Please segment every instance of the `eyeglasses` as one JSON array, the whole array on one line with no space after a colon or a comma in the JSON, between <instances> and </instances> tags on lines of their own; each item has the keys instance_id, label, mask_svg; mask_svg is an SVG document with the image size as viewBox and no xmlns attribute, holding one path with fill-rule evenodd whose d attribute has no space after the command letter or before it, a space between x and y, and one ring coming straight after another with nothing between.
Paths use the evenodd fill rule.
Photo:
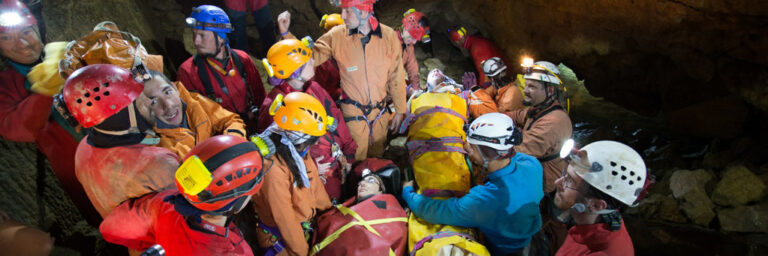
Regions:
<instances>
[{"instance_id":1,"label":"eyeglasses","mask_svg":"<svg viewBox=\"0 0 768 256\"><path fill-rule=\"evenodd\" d=\"M574 186L575 182L571 176L567 173L567 166L566 168L562 170L561 177L560 176L561 182L561 184L563 188L570 189L578 191L580 190Z\"/></svg>"},{"instance_id":2,"label":"eyeglasses","mask_svg":"<svg viewBox=\"0 0 768 256\"><path fill-rule=\"evenodd\" d=\"M371 176L369 176L360 181L360 183L364 183L363 182L374 185L380 185L377 179Z\"/></svg>"}]
</instances>

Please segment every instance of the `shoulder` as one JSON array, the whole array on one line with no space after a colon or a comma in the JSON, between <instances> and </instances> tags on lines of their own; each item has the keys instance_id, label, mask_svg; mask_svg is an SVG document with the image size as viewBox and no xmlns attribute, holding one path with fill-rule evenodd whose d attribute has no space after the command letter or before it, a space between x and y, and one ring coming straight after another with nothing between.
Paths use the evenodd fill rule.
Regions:
<instances>
[{"instance_id":1,"label":"shoulder","mask_svg":"<svg viewBox=\"0 0 768 256\"><path fill-rule=\"evenodd\" d=\"M536 158L525 153L520 152L516 152L516 154L514 158L513 156L513 161L520 166L524 166L542 169L542 165L541 164Z\"/></svg>"},{"instance_id":2,"label":"shoulder","mask_svg":"<svg viewBox=\"0 0 768 256\"><path fill-rule=\"evenodd\" d=\"M247 52L237 49L232 49L241 59L242 62L246 64L248 63L252 64L254 63L250 56Z\"/></svg>"},{"instance_id":3,"label":"shoulder","mask_svg":"<svg viewBox=\"0 0 768 256\"><path fill-rule=\"evenodd\" d=\"M180 70L190 70L194 68L195 68L194 61L194 56L193 56L184 61L181 65L179 69Z\"/></svg>"}]
</instances>

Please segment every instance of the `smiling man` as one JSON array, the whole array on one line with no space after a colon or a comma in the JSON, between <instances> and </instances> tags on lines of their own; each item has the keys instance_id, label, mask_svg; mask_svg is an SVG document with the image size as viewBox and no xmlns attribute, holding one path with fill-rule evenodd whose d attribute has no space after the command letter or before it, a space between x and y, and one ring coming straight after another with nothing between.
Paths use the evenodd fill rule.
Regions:
<instances>
[{"instance_id":1,"label":"smiling man","mask_svg":"<svg viewBox=\"0 0 768 256\"><path fill-rule=\"evenodd\" d=\"M155 132L161 137L158 146L166 148L176 153L179 157L183 157L198 143L212 136L223 134L233 135L242 137L246 137L245 125L238 115L225 109L220 105L199 94L188 92L180 82L172 83L164 74L150 69L152 79L144 83L144 90L137 100L141 114L148 120L153 120Z\"/></svg>"}]
</instances>

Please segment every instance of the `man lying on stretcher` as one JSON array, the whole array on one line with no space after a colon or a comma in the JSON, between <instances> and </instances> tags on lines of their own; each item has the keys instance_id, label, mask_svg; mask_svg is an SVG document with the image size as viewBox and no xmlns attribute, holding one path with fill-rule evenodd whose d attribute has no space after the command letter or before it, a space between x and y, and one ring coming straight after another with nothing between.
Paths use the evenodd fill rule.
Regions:
<instances>
[{"instance_id":1,"label":"man lying on stretcher","mask_svg":"<svg viewBox=\"0 0 768 256\"><path fill-rule=\"evenodd\" d=\"M389 160L370 158L358 164L354 171L355 177L362 177L358 183L356 196L349 199L347 201L317 218L317 229L311 254L324 255L403 255L406 249L407 239L407 221L406 214L395 196L400 190L400 170Z\"/></svg>"}]
</instances>

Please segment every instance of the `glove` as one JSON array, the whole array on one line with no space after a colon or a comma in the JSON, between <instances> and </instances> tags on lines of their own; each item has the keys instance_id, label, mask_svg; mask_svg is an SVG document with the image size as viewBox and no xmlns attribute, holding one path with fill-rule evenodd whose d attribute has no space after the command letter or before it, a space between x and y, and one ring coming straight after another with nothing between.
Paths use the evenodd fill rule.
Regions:
<instances>
[{"instance_id":1,"label":"glove","mask_svg":"<svg viewBox=\"0 0 768 256\"><path fill-rule=\"evenodd\" d=\"M60 92L63 87L65 80L59 75L58 66L59 61L64 58L67 42L52 42L45 45L45 57L43 62L33 67L31 71L26 75L32 85L30 90L36 93L48 96L51 96Z\"/></svg>"},{"instance_id":2,"label":"glove","mask_svg":"<svg viewBox=\"0 0 768 256\"><path fill-rule=\"evenodd\" d=\"M463 76L462 77L462 81L465 90L469 90L473 87L477 85L477 77L475 73L473 72L465 72Z\"/></svg>"}]
</instances>

